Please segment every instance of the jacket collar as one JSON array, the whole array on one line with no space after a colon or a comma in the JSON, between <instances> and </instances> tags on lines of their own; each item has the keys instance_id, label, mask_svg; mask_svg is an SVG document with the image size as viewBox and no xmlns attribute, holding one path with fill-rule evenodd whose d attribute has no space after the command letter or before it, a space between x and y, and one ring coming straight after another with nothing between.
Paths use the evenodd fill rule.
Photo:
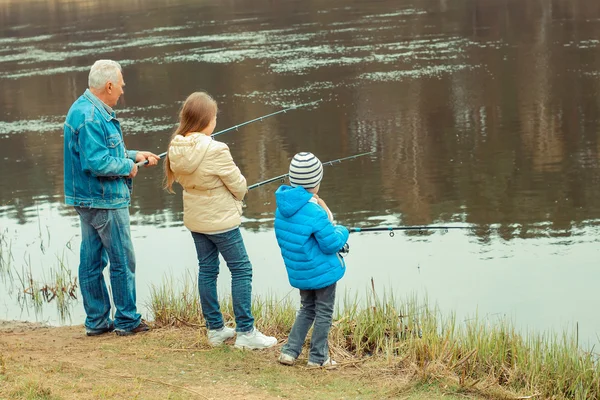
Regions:
<instances>
[{"instance_id":1,"label":"jacket collar","mask_svg":"<svg viewBox=\"0 0 600 400\"><path fill-rule=\"evenodd\" d=\"M116 113L96 96L88 89L85 90L84 95L88 101L90 101L100 112L104 118L108 123L112 119L116 119Z\"/></svg>"}]
</instances>

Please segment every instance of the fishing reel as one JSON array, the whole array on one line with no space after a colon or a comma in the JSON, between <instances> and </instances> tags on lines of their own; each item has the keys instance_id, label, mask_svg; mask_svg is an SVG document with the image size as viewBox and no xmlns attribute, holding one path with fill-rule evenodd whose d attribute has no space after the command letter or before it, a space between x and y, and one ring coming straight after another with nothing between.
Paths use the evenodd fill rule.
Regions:
<instances>
[{"instance_id":1,"label":"fishing reel","mask_svg":"<svg viewBox=\"0 0 600 400\"><path fill-rule=\"evenodd\" d=\"M341 250L337 253L343 258L349 254L349 244L347 243L345 243Z\"/></svg>"}]
</instances>

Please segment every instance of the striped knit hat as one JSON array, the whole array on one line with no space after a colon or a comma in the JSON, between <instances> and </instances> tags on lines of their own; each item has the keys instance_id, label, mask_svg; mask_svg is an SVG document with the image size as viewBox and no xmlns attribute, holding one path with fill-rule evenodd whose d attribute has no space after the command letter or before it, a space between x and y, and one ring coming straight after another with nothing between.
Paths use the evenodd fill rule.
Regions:
<instances>
[{"instance_id":1,"label":"striped knit hat","mask_svg":"<svg viewBox=\"0 0 600 400\"><path fill-rule=\"evenodd\" d=\"M292 187L302 186L306 189L311 189L317 187L323 178L323 167L320 160L310 152L300 152L295 155L291 162L289 170L289 180Z\"/></svg>"}]
</instances>

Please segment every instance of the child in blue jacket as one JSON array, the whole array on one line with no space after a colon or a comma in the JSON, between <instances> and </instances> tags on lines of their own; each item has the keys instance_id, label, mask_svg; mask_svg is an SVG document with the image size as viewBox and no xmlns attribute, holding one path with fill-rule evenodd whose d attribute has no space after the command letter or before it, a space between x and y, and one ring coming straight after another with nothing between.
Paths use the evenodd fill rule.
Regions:
<instances>
[{"instance_id":1,"label":"child in blue jacket","mask_svg":"<svg viewBox=\"0 0 600 400\"><path fill-rule=\"evenodd\" d=\"M300 354L308 331L314 323L308 362L308 366L326 366L336 364L330 359L327 339L332 322L335 299L336 283L345 274L345 264L341 254L347 253L348 248L347 241L349 234L348 228L333 224L333 217L325 202L317 195L323 175L323 165L312 153L302 152L295 155L290 165L289 172L290 185L281 185L275 193L277 206L275 221L275 233L287 271L290 284L300 290L301 305L287 342L283 347L278 362L287 365L292 365Z\"/></svg>"}]
</instances>

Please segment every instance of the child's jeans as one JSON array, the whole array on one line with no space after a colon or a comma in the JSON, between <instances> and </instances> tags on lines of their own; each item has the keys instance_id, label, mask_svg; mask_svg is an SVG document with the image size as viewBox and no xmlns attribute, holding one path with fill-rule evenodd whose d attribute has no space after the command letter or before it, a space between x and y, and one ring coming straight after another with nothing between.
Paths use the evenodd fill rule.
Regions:
<instances>
[{"instance_id":1,"label":"child's jeans","mask_svg":"<svg viewBox=\"0 0 600 400\"><path fill-rule=\"evenodd\" d=\"M251 312L252 269L239 228L227 232L216 234L204 234L192 232L196 248L199 263L198 286L202 310L208 330L220 330L224 325L217 292L217 279L219 272L219 252L223 257L231 273L231 290L234 314L236 322L236 331L243 333L252 331L254 326L254 319Z\"/></svg>"},{"instance_id":2,"label":"child's jeans","mask_svg":"<svg viewBox=\"0 0 600 400\"><path fill-rule=\"evenodd\" d=\"M295 358L300 355L307 334L314 321L314 326L311 341L309 356L309 362L321 364L327 360L329 351L328 346L328 336L332 321L335 299L336 283L327 287L316 290L300 290L301 302L301 307L298 313L287 342L282 348L282 352Z\"/></svg>"}]
</instances>

